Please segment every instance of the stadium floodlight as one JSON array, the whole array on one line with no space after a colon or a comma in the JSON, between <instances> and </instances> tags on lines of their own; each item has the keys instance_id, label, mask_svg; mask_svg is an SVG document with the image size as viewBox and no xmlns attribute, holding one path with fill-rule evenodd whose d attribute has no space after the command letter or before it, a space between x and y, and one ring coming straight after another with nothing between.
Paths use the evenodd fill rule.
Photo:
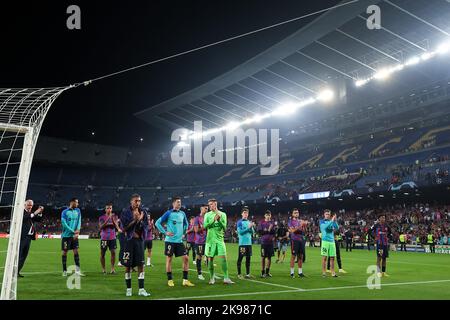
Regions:
<instances>
[{"instance_id":1,"label":"stadium floodlight","mask_svg":"<svg viewBox=\"0 0 450 320\"><path fill-rule=\"evenodd\" d=\"M318 100L324 102L329 102L333 100L335 95L333 91L329 89L325 89L318 94L317 99Z\"/></svg>"},{"instance_id":2,"label":"stadium floodlight","mask_svg":"<svg viewBox=\"0 0 450 320\"><path fill-rule=\"evenodd\" d=\"M273 115L278 116L286 116L294 114L298 108L299 107L295 104L291 103L287 104L286 104L279 107L272 112Z\"/></svg>"},{"instance_id":3,"label":"stadium floodlight","mask_svg":"<svg viewBox=\"0 0 450 320\"><path fill-rule=\"evenodd\" d=\"M191 130L186 136L182 135L182 141L201 139L206 136L219 132L224 131L232 131L242 126L247 125L254 123L258 123L267 118L274 116L286 116L294 114L299 108L312 104L318 101L319 97L324 101L330 101L334 96L334 91L327 89L322 92L317 98L311 97L298 103L290 103L283 105L271 112L263 114L256 114L253 118L248 118L240 122L233 121L222 127L208 130L201 133L197 132L193 133Z\"/></svg>"},{"instance_id":4,"label":"stadium floodlight","mask_svg":"<svg viewBox=\"0 0 450 320\"><path fill-rule=\"evenodd\" d=\"M421 55L421 59L424 61L428 60L434 56L436 54L433 52L426 52Z\"/></svg>"},{"instance_id":5,"label":"stadium floodlight","mask_svg":"<svg viewBox=\"0 0 450 320\"><path fill-rule=\"evenodd\" d=\"M421 59L418 57L415 57L411 58L405 62L405 66L410 66L415 65L419 63L420 63Z\"/></svg>"},{"instance_id":6,"label":"stadium floodlight","mask_svg":"<svg viewBox=\"0 0 450 320\"><path fill-rule=\"evenodd\" d=\"M16 300L17 294L18 258L24 207L31 167L37 142L41 128L48 111L55 100L64 91L74 86L55 88L20 88L0 89L0 156L3 160L0 166L0 208L7 210L12 213L10 220L8 246L1 291L0 300Z\"/></svg>"},{"instance_id":7,"label":"stadium floodlight","mask_svg":"<svg viewBox=\"0 0 450 320\"><path fill-rule=\"evenodd\" d=\"M374 78L378 80L384 80L388 78L391 74L392 73L391 69L387 68L383 68L375 73L373 77Z\"/></svg>"},{"instance_id":8,"label":"stadium floodlight","mask_svg":"<svg viewBox=\"0 0 450 320\"><path fill-rule=\"evenodd\" d=\"M235 121L228 123L224 128L224 130L228 131L232 131L236 129L241 126L241 124L237 122L233 122Z\"/></svg>"},{"instance_id":9,"label":"stadium floodlight","mask_svg":"<svg viewBox=\"0 0 450 320\"><path fill-rule=\"evenodd\" d=\"M374 79L381 80L387 79L392 73L402 70L406 67L410 67L418 64L423 61L426 61L432 58L438 54L445 54L450 52L450 42L445 42L440 45L433 51L428 51L424 52L421 56L413 57L409 59L403 64L399 64L393 67L387 67L382 69L378 71L370 77L363 79L359 79L355 81L355 86L360 87L366 84Z\"/></svg>"},{"instance_id":10,"label":"stadium floodlight","mask_svg":"<svg viewBox=\"0 0 450 320\"><path fill-rule=\"evenodd\" d=\"M441 54L445 54L449 52L450 52L450 42L445 42L447 43L442 43L441 46L440 44L436 50L437 53Z\"/></svg>"},{"instance_id":11,"label":"stadium floodlight","mask_svg":"<svg viewBox=\"0 0 450 320\"><path fill-rule=\"evenodd\" d=\"M361 80L357 80L355 83L356 87L360 87L366 84L371 80L369 79L359 79Z\"/></svg>"}]
</instances>

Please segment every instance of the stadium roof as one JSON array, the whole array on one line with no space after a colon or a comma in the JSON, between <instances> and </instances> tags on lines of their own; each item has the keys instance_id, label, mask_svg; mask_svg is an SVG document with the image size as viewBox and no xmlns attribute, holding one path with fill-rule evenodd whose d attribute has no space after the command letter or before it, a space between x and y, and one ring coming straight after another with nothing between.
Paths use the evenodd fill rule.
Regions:
<instances>
[{"instance_id":1,"label":"stadium roof","mask_svg":"<svg viewBox=\"0 0 450 320\"><path fill-rule=\"evenodd\" d=\"M382 68L404 62L413 57L435 48L450 36L450 3L438 0L361 0L350 4L330 10L276 45L243 64L197 88L137 113L135 115L151 124L169 128L192 127L193 121L202 120L206 129L221 127L232 121L241 121L256 114L270 112L286 103L297 102L317 95L322 89L330 87L336 89L344 84L369 77ZM381 30L372 30L367 27L367 8L374 3L381 8ZM393 85L406 88L412 79L397 79ZM435 70L429 70L430 74L420 75L433 80Z\"/></svg>"}]
</instances>

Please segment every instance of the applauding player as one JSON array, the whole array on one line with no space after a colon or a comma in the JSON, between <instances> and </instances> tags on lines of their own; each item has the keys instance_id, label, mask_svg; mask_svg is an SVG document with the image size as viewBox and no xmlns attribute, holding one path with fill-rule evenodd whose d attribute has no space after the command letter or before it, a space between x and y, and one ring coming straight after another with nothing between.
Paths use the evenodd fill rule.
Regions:
<instances>
[{"instance_id":1,"label":"applauding player","mask_svg":"<svg viewBox=\"0 0 450 320\"><path fill-rule=\"evenodd\" d=\"M172 200L172 209L167 211L163 216L156 221L156 226L161 233L166 235L165 240L166 269L168 280L168 287L175 287L172 274L172 264L173 256L178 257L182 256L183 268L183 280L182 285L184 286L191 287L196 286L188 280L189 260L185 246L182 239L184 234L186 234L188 223L185 212L181 210L181 197L174 197ZM163 227L162 223L166 223L166 228Z\"/></svg>"},{"instance_id":2,"label":"applauding player","mask_svg":"<svg viewBox=\"0 0 450 320\"><path fill-rule=\"evenodd\" d=\"M296 207L292 211L292 216L288 224L288 230L290 235L291 243L291 251L290 270L290 274L291 278L295 278L294 272L295 268L295 262L297 259L298 267L298 278L304 278L305 276L302 269L303 261L304 247L305 249L304 242L303 229L306 222L301 221L299 218L299 211Z\"/></svg>"},{"instance_id":3,"label":"applauding player","mask_svg":"<svg viewBox=\"0 0 450 320\"><path fill-rule=\"evenodd\" d=\"M101 235L100 250L101 248L100 258L103 274L106 274L105 259L106 252L109 248L111 255L111 269L110 273L115 275L115 263L117 243L116 238L116 230L120 232L120 229L117 221L118 219L116 215L112 211L112 204L107 204L105 207L105 214L99 217L99 227Z\"/></svg>"},{"instance_id":4,"label":"applauding player","mask_svg":"<svg viewBox=\"0 0 450 320\"><path fill-rule=\"evenodd\" d=\"M275 232L275 225L271 218L271 212L267 209L264 216L264 221L261 222L258 227L258 231L260 235L261 243L261 263L262 269L261 274L261 278L272 277L270 273L271 259L274 255L274 248L273 244Z\"/></svg>"},{"instance_id":5,"label":"applauding player","mask_svg":"<svg viewBox=\"0 0 450 320\"><path fill-rule=\"evenodd\" d=\"M386 268L387 259L389 256L389 237L392 237L391 230L389 226L385 223L386 218L384 214L379 216L378 221L375 225L371 227L370 231L374 239L376 244L377 262L378 277L387 277Z\"/></svg>"},{"instance_id":6,"label":"applauding player","mask_svg":"<svg viewBox=\"0 0 450 320\"><path fill-rule=\"evenodd\" d=\"M120 218L122 227L124 234L124 247L122 255L120 258L122 263L126 268L125 275L126 289L127 287L126 296L128 297L132 296L131 277L131 269L137 266L139 274L138 279L139 290L138 295L146 297L151 295L144 288L144 281L145 277L144 268L144 240L148 231L147 212L141 208L141 198L138 194L131 195L130 203L130 207L123 210Z\"/></svg>"},{"instance_id":7,"label":"applauding player","mask_svg":"<svg viewBox=\"0 0 450 320\"><path fill-rule=\"evenodd\" d=\"M191 216L189 220L189 224L186 233L186 247L188 258L189 256L190 251L192 251L192 257L194 266L196 264L195 249L195 240L194 221L195 217Z\"/></svg>"},{"instance_id":8,"label":"applauding player","mask_svg":"<svg viewBox=\"0 0 450 320\"><path fill-rule=\"evenodd\" d=\"M336 215L331 216L331 211L327 209L324 212L324 219L320 220L320 228L322 239L321 251L322 259L322 276L325 277L326 275L327 258L330 258L330 266L331 272L333 277L336 277L334 261L336 256L336 248L334 238L334 231L340 229L336 221L337 220Z\"/></svg>"},{"instance_id":9,"label":"applauding player","mask_svg":"<svg viewBox=\"0 0 450 320\"><path fill-rule=\"evenodd\" d=\"M199 216L195 217L194 222L195 241L195 245L194 249L196 254L196 264L198 275L198 280L205 280L202 274L202 257L204 254L205 245L206 237L206 230L204 227L204 216L208 210L208 205L202 205L200 208L200 212Z\"/></svg>"},{"instance_id":10,"label":"applauding player","mask_svg":"<svg viewBox=\"0 0 450 320\"><path fill-rule=\"evenodd\" d=\"M216 256L221 259L221 263L224 276L223 284L233 284L234 282L229 278L228 271L228 267L226 253L226 248L224 240L224 234L227 227L227 217L225 213L218 210L217 205L217 200L211 198L208 202L210 210L209 212L205 214L204 223L205 229L207 230L207 234L205 250L205 254L209 259L209 265L210 279L209 284L213 285L215 282L214 263L214 259Z\"/></svg>"},{"instance_id":11,"label":"applauding player","mask_svg":"<svg viewBox=\"0 0 450 320\"><path fill-rule=\"evenodd\" d=\"M244 207L241 214L242 218L237 223L237 231L239 239L239 248L237 265L238 275L238 279L244 279L241 273L241 266L244 255L246 258L246 272L245 279L251 279L250 269L252 252L252 237L255 232L254 227L254 223L248 220L249 210L247 207Z\"/></svg>"}]
</instances>

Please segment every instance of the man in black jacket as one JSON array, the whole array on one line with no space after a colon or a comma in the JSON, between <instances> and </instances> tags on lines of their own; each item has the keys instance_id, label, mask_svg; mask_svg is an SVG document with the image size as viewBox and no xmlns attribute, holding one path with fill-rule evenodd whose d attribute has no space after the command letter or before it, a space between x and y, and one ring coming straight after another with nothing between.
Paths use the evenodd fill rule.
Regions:
<instances>
[{"instance_id":1,"label":"man in black jacket","mask_svg":"<svg viewBox=\"0 0 450 320\"><path fill-rule=\"evenodd\" d=\"M352 251L353 241L353 233L351 229L349 229L344 233L346 244L346 251L347 253L350 249L350 253Z\"/></svg>"},{"instance_id":2,"label":"man in black jacket","mask_svg":"<svg viewBox=\"0 0 450 320\"><path fill-rule=\"evenodd\" d=\"M34 223L39 222L42 218L42 213L44 209L41 205L33 214L32 209L34 204L33 200L27 200L25 203L24 215L22 225L20 245L19 251L18 272L18 277L24 277L19 273L23 267L29 251L31 245L31 241L35 239L36 235L36 231Z\"/></svg>"}]
</instances>

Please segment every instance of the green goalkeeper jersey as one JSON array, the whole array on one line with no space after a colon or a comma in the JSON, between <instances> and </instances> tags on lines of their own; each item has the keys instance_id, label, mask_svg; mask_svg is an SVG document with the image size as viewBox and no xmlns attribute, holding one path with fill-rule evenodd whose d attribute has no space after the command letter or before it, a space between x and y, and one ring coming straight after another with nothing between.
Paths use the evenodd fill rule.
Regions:
<instances>
[{"instance_id":1,"label":"green goalkeeper jersey","mask_svg":"<svg viewBox=\"0 0 450 320\"><path fill-rule=\"evenodd\" d=\"M205 214L204 219L204 226L207 231L206 243L212 244L215 243L224 243L224 235L227 225L227 217L225 213L220 211L215 212L211 211ZM220 215L220 219L217 221L213 221L217 213Z\"/></svg>"}]
</instances>

